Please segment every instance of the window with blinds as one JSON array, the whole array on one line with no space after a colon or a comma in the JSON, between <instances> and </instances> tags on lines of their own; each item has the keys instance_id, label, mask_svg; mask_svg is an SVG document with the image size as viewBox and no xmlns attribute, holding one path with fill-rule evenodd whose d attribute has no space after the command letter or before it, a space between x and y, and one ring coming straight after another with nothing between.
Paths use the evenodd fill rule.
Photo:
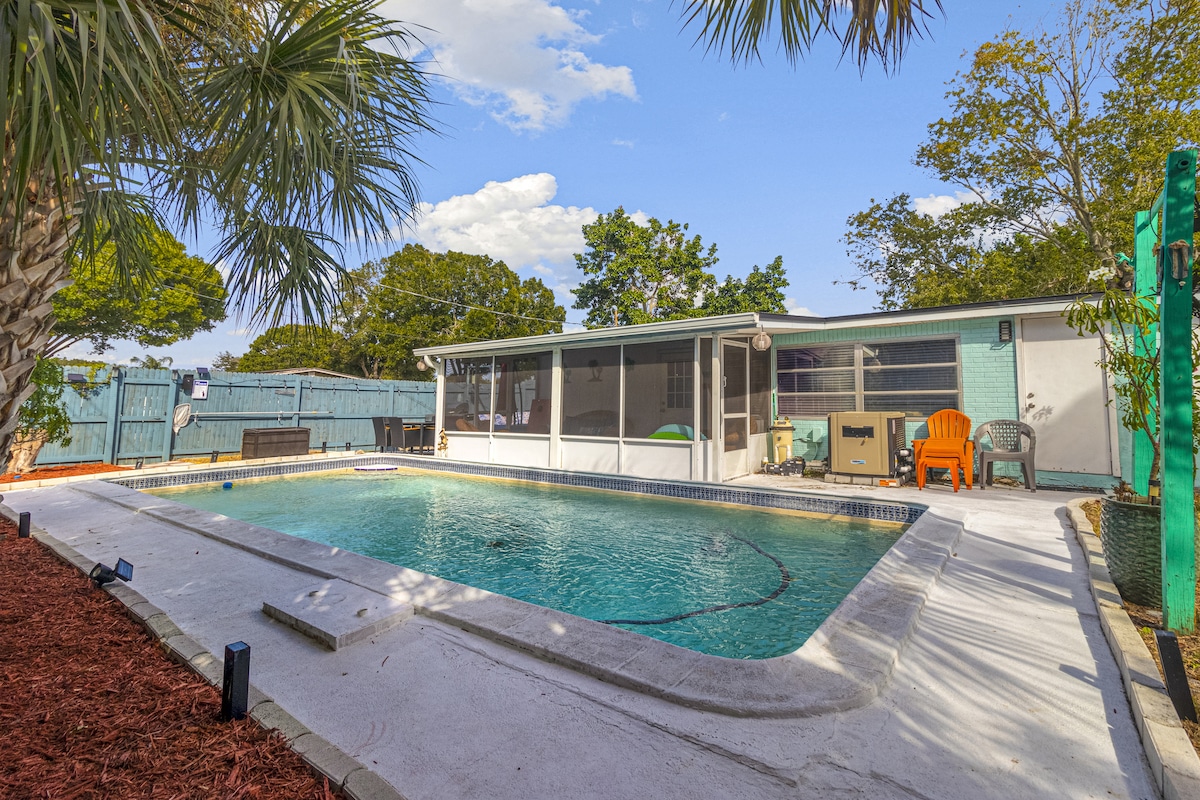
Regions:
<instances>
[{"instance_id":1,"label":"window with blinds","mask_svg":"<svg viewBox=\"0 0 1200 800\"><path fill-rule=\"evenodd\" d=\"M777 353L778 404L780 414L798 417L819 417L835 411L903 411L907 416L925 417L943 408L961 409L960 366L958 339L941 339L848 343L778 348Z\"/></svg>"}]
</instances>

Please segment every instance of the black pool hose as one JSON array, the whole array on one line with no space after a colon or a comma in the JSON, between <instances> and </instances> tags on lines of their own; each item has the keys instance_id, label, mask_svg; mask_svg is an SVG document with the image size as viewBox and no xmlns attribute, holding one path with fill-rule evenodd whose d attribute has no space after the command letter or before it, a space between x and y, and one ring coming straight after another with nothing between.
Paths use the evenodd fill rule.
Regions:
<instances>
[{"instance_id":1,"label":"black pool hose","mask_svg":"<svg viewBox=\"0 0 1200 800\"><path fill-rule=\"evenodd\" d=\"M659 619L645 620L619 619L599 620L602 624L639 625L656 625L669 623L700 615L739 608L762 605L773 600L781 595L788 587L791 580L790 575L786 567L780 559L765 551L754 542L727 532L728 537L741 541L776 564L781 576L781 581L778 587L770 594L754 600L738 603L716 605Z\"/></svg>"}]
</instances>

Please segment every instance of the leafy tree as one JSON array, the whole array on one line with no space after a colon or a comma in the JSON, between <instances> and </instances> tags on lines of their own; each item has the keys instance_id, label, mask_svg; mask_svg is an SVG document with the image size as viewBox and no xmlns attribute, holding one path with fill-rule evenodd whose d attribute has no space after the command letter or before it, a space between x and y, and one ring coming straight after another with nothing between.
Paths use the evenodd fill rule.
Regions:
<instances>
[{"instance_id":1,"label":"leafy tree","mask_svg":"<svg viewBox=\"0 0 1200 800\"><path fill-rule=\"evenodd\" d=\"M339 335L322 326L290 324L268 329L251 343L249 351L237 359L237 372L261 372L274 370L309 367L339 371L338 351L342 342Z\"/></svg>"},{"instance_id":2,"label":"leafy tree","mask_svg":"<svg viewBox=\"0 0 1200 800\"><path fill-rule=\"evenodd\" d=\"M240 358L227 351L221 351L214 357L212 365L212 370L219 370L235 372L239 370L239 366Z\"/></svg>"},{"instance_id":3,"label":"leafy tree","mask_svg":"<svg viewBox=\"0 0 1200 800\"><path fill-rule=\"evenodd\" d=\"M455 252L437 253L412 243L393 254L352 273L341 325L346 344L346 371L373 377L397 379L430 379L429 374L418 371L412 351L415 347L561 332L565 310L555 302L553 293L537 277L523 280L507 266L488 257Z\"/></svg>"},{"instance_id":4,"label":"leafy tree","mask_svg":"<svg viewBox=\"0 0 1200 800\"><path fill-rule=\"evenodd\" d=\"M609 214L600 214L596 221L582 227L588 252L575 255L576 264L588 277L573 291L577 299L573 307L587 310L585 324L591 329L616 324L626 325L697 316L699 303L715 286L715 277L708 271L717 261L715 244L704 249L700 236L686 237L688 226L669 220L666 225L651 217L644 227L628 216L621 206Z\"/></svg>"},{"instance_id":5,"label":"leafy tree","mask_svg":"<svg viewBox=\"0 0 1200 800\"><path fill-rule=\"evenodd\" d=\"M49 358L38 358L32 377L34 389L20 407L16 441L21 446L14 451L11 459L6 457L6 472L22 473L31 469L42 446L48 443L67 445L71 443L71 422L66 405L62 398L65 383L62 365Z\"/></svg>"},{"instance_id":6,"label":"leafy tree","mask_svg":"<svg viewBox=\"0 0 1200 800\"><path fill-rule=\"evenodd\" d=\"M758 60L760 43L776 36L788 60L793 64L806 53L822 30L826 30L842 43L843 56L850 53L861 69L873 58L878 58L886 68L898 65L905 47L913 37L920 38L929 14L924 0L850 0L843 2L828 0L684 0L682 10L685 23L701 25L698 40L707 40L708 50L726 51L735 62ZM942 0L933 0L928 5L942 11Z\"/></svg>"},{"instance_id":7,"label":"leafy tree","mask_svg":"<svg viewBox=\"0 0 1200 800\"><path fill-rule=\"evenodd\" d=\"M253 318L279 324L286 317L320 321L333 299L341 269L335 242L381 235L412 214L416 198L409 149L416 136L430 128L425 74L404 56L411 39L404 29L373 12L374 0L287 0L249 5L197 0L81 4L62 0L23 0L0 7L0 78L6 93L2 109L6 146L0 169L0 335L0 457L8 452L38 355L46 351L54 320L51 299L71 279L67 251L78 246L82 266L95 264L98 246L113 241L117 276L133 284L152 275L146 251L154 226L193 230L203 219L220 237L214 259L232 265L229 286L236 306L248 310Z\"/></svg>"},{"instance_id":8,"label":"leafy tree","mask_svg":"<svg viewBox=\"0 0 1200 800\"><path fill-rule=\"evenodd\" d=\"M937 283L964 281L940 290L979 300L972 285L1002 286L1005 273L1020 276L1021 294L1063 293L1084 288L1091 273L1127 287L1132 277L1115 256L1132 245L1133 213L1150 207L1161 183L1164 154L1200 143L1200 52L1190 44L1200 40L1200 0L1074 0L1064 9L1058 27L1028 35L1011 30L978 48L969 67L949 85L950 115L929 126L929 138L916 152L915 162L971 200L940 218L923 217L909 207L909 197L900 194L850 218L847 241L863 275L879 285L884 308L923 303Z\"/></svg>"},{"instance_id":9,"label":"leafy tree","mask_svg":"<svg viewBox=\"0 0 1200 800\"><path fill-rule=\"evenodd\" d=\"M700 310L703 316L713 316L743 312L786 313L784 290L788 285L781 256L777 256L764 270L756 264L744 281L729 275L717 289L708 293Z\"/></svg>"},{"instance_id":10,"label":"leafy tree","mask_svg":"<svg viewBox=\"0 0 1200 800\"><path fill-rule=\"evenodd\" d=\"M908 194L900 194L883 203L872 201L872 207L849 218L849 231L843 239L860 272L876 285L882 309L912 308L1071 293L1084 290L1089 286L1088 271L1093 264L1084 234L1066 227L1056 232L1053 243L1018 232L1005 239L994 232L988 210L979 204L964 204L937 217L914 210ZM857 289L866 288L864 277L845 281Z\"/></svg>"},{"instance_id":11,"label":"leafy tree","mask_svg":"<svg viewBox=\"0 0 1200 800\"><path fill-rule=\"evenodd\" d=\"M252 343L250 351L236 360L236 371L246 372L306 366L323 368L371 378L429 380L429 373L418 371L412 349L423 346L524 336L561 331L565 310L555 302L553 293L536 277L522 281L510 268L485 256L454 252L436 253L412 243L394 254L350 272L344 284L344 301L336 310L331 326L285 326L270 329Z\"/></svg>"},{"instance_id":12,"label":"leafy tree","mask_svg":"<svg viewBox=\"0 0 1200 800\"><path fill-rule=\"evenodd\" d=\"M111 339L132 339L144 347L158 347L189 339L198 332L212 330L216 323L225 320L224 305L226 294L220 273L201 258L187 255L183 245L165 230L155 230L150 241L149 259L154 275L139 286L125 286L118 275L114 246L111 242L103 246L91 264L81 264L77 258L70 259L73 284L55 294L52 302L56 324L46 349L46 355L54 355L81 341L89 341L93 353L100 354L112 348Z\"/></svg>"}]
</instances>

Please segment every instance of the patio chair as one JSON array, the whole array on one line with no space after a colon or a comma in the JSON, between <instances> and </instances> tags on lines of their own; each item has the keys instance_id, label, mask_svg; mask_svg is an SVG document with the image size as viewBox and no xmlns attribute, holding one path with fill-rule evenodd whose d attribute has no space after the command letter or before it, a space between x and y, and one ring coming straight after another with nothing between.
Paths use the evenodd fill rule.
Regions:
<instances>
[{"instance_id":1,"label":"patio chair","mask_svg":"<svg viewBox=\"0 0 1200 800\"><path fill-rule=\"evenodd\" d=\"M399 420L388 417L372 417L375 439L375 446L379 448L381 452L387 452L396 449L394 444L401 436L395 431L394 424L399 424Z\"/></svg>"},{"instance_id":2,"label":"patio chair","mask_svg":"<svg viewBox=\"0 0 1200 800\"><path fill-rule=\"evenodd\" d=\"M1020 421L1002 419L989 421L980 426L974 435L974 444L979 456L979 476L982 490L993 481L993 463L998 462L1020 462L1025 486L1032 492L1036 492L1036 483L1034 461L1036 434L1032 427ZM986 449L983 442L984 438L988 440ZM1027 447L1023 445L1027 439Z\"/></svg>"},{"instance_id":3,"label":"patio chair","mask_svg":"<svg viewBox=\"0 0 1200 800\"><path fill-rule=\"evenodd\" d=\"M929 468L939 468L939 465L927 464L930 460L942 461L951 460L957 462L956 469L961 469L967 489L971 489L975 446L971 438L971 419L955 409L943 409L930 416L927 420L928 438L912 441L917 472L920 477L919 484L923 485L925 471Z\"/></svg>"}]
</instances>

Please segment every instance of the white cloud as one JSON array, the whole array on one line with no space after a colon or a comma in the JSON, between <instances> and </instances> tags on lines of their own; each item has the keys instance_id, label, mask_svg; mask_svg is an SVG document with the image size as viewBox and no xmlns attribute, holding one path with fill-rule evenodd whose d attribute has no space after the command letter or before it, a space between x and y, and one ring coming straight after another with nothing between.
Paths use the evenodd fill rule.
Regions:
<instances>
[{"instance_id":1,"label":"white cloud","mask_svg":"<svg viewBox=\"0 0 1200 800\"><path fill-rule=\"evenodd\" d=\"M549 265L569 265L574 269L573 254L584 251L582 225L594 222L598 214L595 209L550 204L557 193L556 177L545 172L522 176L503 182L492 181L472 194L455 196L435 204L422 203L419 218L410 237L435 251L453 250L474 254L483 254L505 262L512 270L531 269L543 275L557 274Z\"/></svg>"},{"instance_id":2,"label":"white cloud","mask_svg":"<svg viewBox=\"0 0 1200 800\"><path fill-rule=\"evenodd\" d=\"M936 218L964 204L977 199L974 194L964 191L959 191L952 195L931 195L921 198L914 198L912 202L915 210L919 213Z\"/></svg>"},{"instance_id":3,"label":"white cloud","mask_svg":"<svg viewBox=\"0 0 1200 800\"><path fill-rule=\"evenodd\" d=\"M635 144L632 140L615 139L610 143L615 146L620 146L632 149L634 148Z\"/></svg>"},{"instance_id":4,"label":"white cloud","mask_svg":"<svg viewBox=\"0 0 1200 800\"><path fill-rule=\"evenodd\" d=\"M817 316L815 312L804 306L800 305L797 299L790 297L785 297L785 307L788 314L796 316Z\"/></svg>"},{"instance_id":5,"label":"white cloud","mask_svg":"<svg viewBox=\"0 0 1200 800\"><path fill-rule=\"evenodd\" d=\"M437 62L437 71L449 78L456 94L466 102L491 109L494 118L515 129L539 130L565 123L578 102L614 95L638 99L631 68L594 63L583 50L601 39L583 28L586 12L570 11L545 0L387 0L380 9L381 14L410 24Z\"/></svg>"}]
</instances>

